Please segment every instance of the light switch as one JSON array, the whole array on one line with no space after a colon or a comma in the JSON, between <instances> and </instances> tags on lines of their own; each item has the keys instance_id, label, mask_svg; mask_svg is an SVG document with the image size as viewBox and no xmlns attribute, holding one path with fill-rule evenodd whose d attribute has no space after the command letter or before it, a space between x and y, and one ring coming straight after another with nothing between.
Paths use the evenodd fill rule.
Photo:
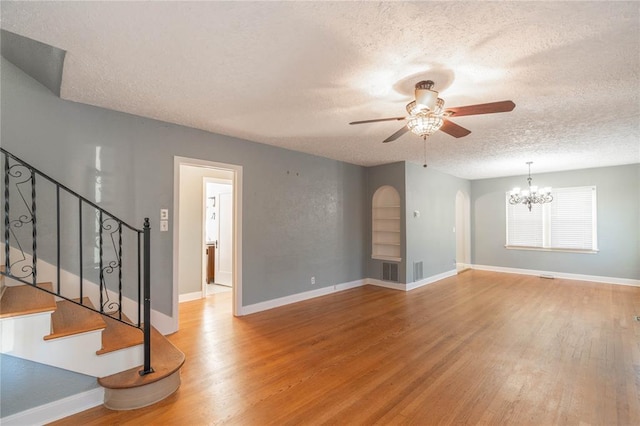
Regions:
<instances>
[{"instance_id":1,"label":"light switch","mask_svg":"<svg viewBox=\"0 0 640 426\"><path fill-rule=\"evenodd\" d=\"M169 218L168 209L161 209L160 212L160 219L163 220L168 220Z\"/></svg>"},{"instance_id":2,"label":"light switch","mask_svg":"<svg viewBox=\"0 0 640 426\"><path fill-rule=\"evenodd\" d=\"M168 221L166 220L161 220L160 223L160 230L161 232L165 232L168 231Z\"/></svg>"}]
</instances>

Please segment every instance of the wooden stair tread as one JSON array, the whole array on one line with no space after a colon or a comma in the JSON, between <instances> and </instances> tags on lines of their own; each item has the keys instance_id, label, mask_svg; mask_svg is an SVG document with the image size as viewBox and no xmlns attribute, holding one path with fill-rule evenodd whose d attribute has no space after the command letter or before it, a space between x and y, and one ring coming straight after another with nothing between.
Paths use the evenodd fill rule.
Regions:
<instances>
[{"instance_id":1,"label":"wooden stair tread","mask_svg":"<svg viewBox=\"0 0 640 426\"><path fill-rule=\"evenodd\" d=\"M37 313L52 311L56 311L56 305L54 296L44 291L39 290L30 285L19 285L5 288L3 297L0 301L0 318L5 318ZM38 283L37 287L53 292L53 287L51 282L45 283Z\"/></svg>"},{"instance_id":2,"label":"wooden stair tread","mask_svg":"<svg viewBox=\"0 0 640 426\"><path fill-rule=\"evenodd\" d=\"M139 345L143 343L143 334L141 330L124 324L119 321L108 316L103 317L107 327L103 330L102 337L102 348L96 352L99 355L134 346ZM131 321L123 314L123 320L129 322Z\"/></svg>"},{"instance_id":3,"label":"wooden stair tread","mask_svg":"<svg viewBox=\"0 0 640 426\"><path fill-rule=\"evenodd\" d=\"M57 309L52 315L52 333L44 337L45 340L49 340L68 336L85 332L100 330L104 329L107 325L100 314L89 309L84 308L70 301L63 300L57 303ZM89 298L85 297L82 301L83 305L93 308L94 307Z\"/></svg>"},{"instance_id":4,"label":"wooden stair tread","mask_svg":"<svg viewBox=\"0 0 640 426\"><path fill-rule=\"evenodd\" d=\"M185 355L178 349L164 336L154 328L152 326L151 339L151 365L155 372L142 376L139 373L143 366L136 367L119 373L97 379L98 383L105 388L118 389L134 388L150 384L163 379L171 375L180 369L184 363L185 359Z\"/></svg>"}]
</instances>

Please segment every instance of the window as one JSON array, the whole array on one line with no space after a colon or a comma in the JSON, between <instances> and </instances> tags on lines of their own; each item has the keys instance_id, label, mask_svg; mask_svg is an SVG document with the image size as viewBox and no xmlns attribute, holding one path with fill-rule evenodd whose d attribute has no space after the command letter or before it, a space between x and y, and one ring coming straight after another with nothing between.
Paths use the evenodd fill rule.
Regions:
<instances>
[{"instance_id":1,"label":"window","mask_svg":"<svg viewBox=\"0 0 640 426\"><path fill-rule=\"evenodd\" d=\"M584 251L593 252L597 250L596 186L586 186L588 187L557 188L552 191L553 201L547 204L534 204L530 213L524 204L512 205L508 201L510 193L506 193L506 247L511 248L518 248L567 251Z\"/></svg>"}]
</instances>

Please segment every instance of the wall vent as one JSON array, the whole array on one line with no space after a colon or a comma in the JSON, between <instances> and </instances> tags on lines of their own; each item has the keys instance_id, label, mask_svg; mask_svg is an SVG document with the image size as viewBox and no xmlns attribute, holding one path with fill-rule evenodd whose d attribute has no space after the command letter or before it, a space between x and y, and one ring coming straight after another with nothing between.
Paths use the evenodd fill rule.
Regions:
<instances>
[{"instance_id":1,"label":"wall vent","mask_svg":"<svg viewBox=\"0 0 640 426\"><path fill-rule=\"evenodd\" d=\"M413 265L413 272L414 282L417 281L421 280L424 278L423 271L423 262L421 261L419 262L414 262Z\"/></svg>"},{"instance_id":2,"label":"wall vent","mask_svg":"<svg viewBox=\"0 0 640 426\"><path fill-rule=\"evenodd\" d=\"M386 281L390 281L397 282L399 281L398 274L398 264L394 263L384 262L382 264L382 279Z\"/></svg>"}]
</instances>

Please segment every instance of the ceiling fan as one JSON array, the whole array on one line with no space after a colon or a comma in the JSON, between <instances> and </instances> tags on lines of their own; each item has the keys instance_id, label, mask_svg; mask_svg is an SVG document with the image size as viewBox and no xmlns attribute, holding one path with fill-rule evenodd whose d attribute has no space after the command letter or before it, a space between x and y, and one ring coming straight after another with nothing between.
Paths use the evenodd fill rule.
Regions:
<instances>
[{"instance_id":1,"label":"ceiling fan","mask_svg":"<svg viewBox=\"0 0 640 426\"><path fill-rule=\"evenodd\" d=\"M349 125L386 121L396 121L407 120L407 124L382 142L387 143L393 141L409 131L425 139L438 130L457 138L466 136L472 132L460 126L449 120L450 117L509 112L515 108L515 104L511 100L448 108L444 109L444 100L438 97L438 92L432 89L435 83L430 80L418 82L415 86L415 100L406 105L406 109L409 115L405 117L394 117L350 122Z\"/></svg>"}]
</instances>

